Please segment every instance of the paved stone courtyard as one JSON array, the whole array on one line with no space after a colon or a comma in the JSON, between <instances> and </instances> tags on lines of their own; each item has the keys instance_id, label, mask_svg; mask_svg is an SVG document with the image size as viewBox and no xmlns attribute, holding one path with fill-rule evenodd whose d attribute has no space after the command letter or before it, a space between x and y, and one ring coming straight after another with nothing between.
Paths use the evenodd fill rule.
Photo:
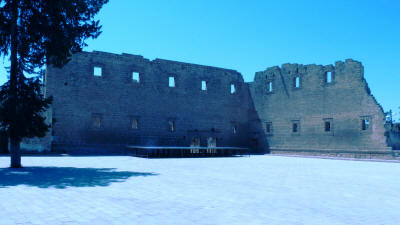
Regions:
<instances>
[{"instance_id":1,"label":"paved stone courtyard","mask_svg":"<svg viewBox=\"0 0 400 225\"><path fill-rule=\"evenodd\" d=\"M71 225L76 224L172 224L176 225L197 224L291 224L319 224L386 224L398 224L400 220L400 163L339 160L273 156L260 156L225 158L148 159L129 157L23 157L22 162L25 168L18 170L8 169L9 157L0 157L0 225L25 224Z\"/></svg>"}]
</instances>

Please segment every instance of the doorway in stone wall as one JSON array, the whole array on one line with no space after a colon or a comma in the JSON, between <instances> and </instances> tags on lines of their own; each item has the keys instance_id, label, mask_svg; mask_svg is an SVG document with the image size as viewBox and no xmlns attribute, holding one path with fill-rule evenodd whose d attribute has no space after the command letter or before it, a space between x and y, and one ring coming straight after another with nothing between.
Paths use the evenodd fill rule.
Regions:
<instances>
[{"instance_id":1,"label":"doorway in stone wall","mask_svg":"<svg viewBox=\"0 0 400 225\"><path fill-rule=\"evenodd\" d=\"M259 143L258 138L252 138L251 141L252 147L256 149L259 147Z\"/></svg>"}]
</instances>

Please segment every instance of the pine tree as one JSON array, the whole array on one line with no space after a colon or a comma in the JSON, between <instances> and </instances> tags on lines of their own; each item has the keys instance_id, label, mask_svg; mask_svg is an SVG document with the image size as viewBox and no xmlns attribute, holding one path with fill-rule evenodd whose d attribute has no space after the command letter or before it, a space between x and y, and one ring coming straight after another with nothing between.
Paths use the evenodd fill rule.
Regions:
<instances>
[{"instance_id":1,"label":"pine tree","mask_svg":"<svg viewBox=\"0 0 400 225\"><path fill-rule=\"evenodd\" d=\"M86 46L85 40L89 38L97 38L100 34L101 27L98 20L94 20L94 17L108 0L0 0L0 56L10 57L9 81L0 90L0 127L7 132L10 141L11 167L16 168L21 167L21 155L19 147L20 140L25 137L43 136L49 127L44 122L42 113L48 106L51 100L43 98L40 91L40 82L37 78L27 79L24 74L41 74L46 65L61 67L69 62L73 53L82 51L82 47Z\"/></svg>"}]
</instances>

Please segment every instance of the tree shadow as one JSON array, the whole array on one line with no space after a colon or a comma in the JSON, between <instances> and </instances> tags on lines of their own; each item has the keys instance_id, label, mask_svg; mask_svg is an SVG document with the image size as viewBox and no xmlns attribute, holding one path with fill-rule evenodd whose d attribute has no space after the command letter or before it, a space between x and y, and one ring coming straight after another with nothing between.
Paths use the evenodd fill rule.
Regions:
<instances>
[{"instance_id":1,"label":"tree shadow","mask_svg":"<svg viewBox=\"0 0 400 225\"><path fill-rule=\"evenodd\" d=\"M0 168L0 188L4 188L13 186L22 185L33 186L41 188L47 188L52 187L60 189L71 187L85 187L106 186L116 182L123 182L131 177L140 176L150 176L159 175L154 173L122 171L116 171L116 169L110 168L86 168L64 167L25 167L20 169L4 168Z\"/></svg>"}]
</instances>

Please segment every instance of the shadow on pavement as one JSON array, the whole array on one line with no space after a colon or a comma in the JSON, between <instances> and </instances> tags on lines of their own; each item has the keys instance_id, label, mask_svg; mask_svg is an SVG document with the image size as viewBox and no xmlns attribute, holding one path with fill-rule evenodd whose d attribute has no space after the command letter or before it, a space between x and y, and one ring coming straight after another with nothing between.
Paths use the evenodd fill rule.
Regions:
<instances>
[{"instance_id":1,"label":"shadow on pavement","mask_svg":"<svg viewBox=\"0 0 400 225\"><path fill-rule=\"evenodd\" d=\"M11 186L24 185L33 186L41 188L47 188L52 187L60 189L71 187L85 187L106 186L116 182L123 182L131 177L142 176L153 176L159 174L142 172L118 171L112 168L86 168L64 167L25 167L20 169L4 168L0 168L0 188L10 187Z\"/></svg>"}]
</instances>

